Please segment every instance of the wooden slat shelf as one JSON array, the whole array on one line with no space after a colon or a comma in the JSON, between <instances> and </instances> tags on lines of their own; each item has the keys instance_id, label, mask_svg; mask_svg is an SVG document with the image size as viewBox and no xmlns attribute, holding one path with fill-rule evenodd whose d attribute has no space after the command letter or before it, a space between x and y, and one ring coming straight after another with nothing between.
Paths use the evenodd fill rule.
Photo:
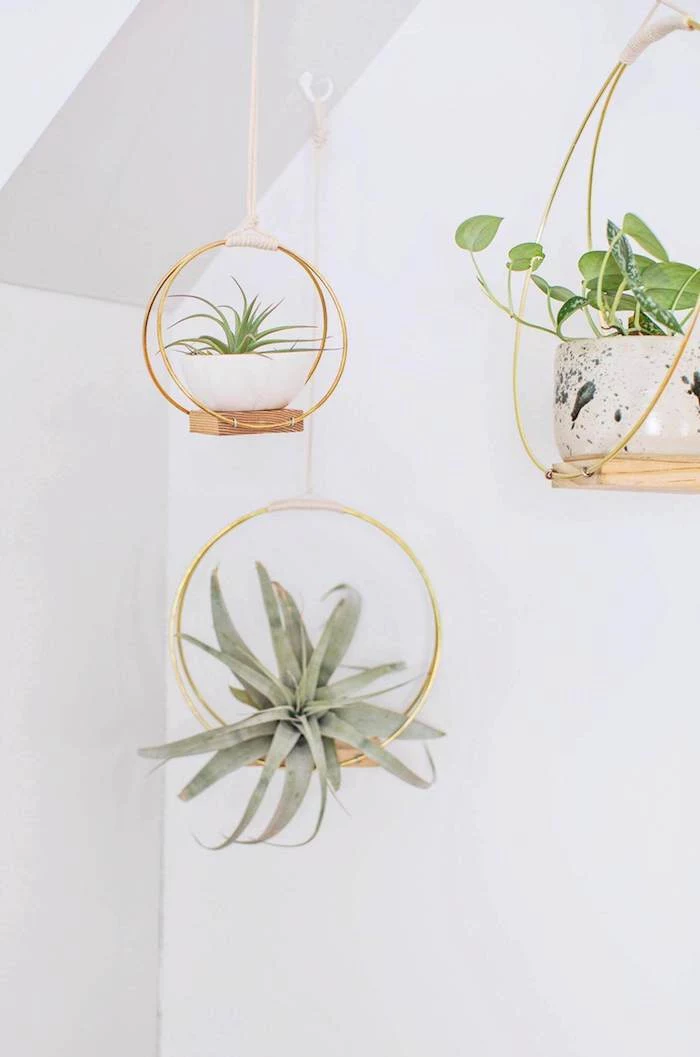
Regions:
<instances>
[{"instance_id":1,"label":"wooden slat shelf","mask_svg":"<svg viewBox=\"0 0 700 1057\"><path fill-rule=\"evenodd\" d=\"M557 464L553 468L555 475L552 479L552 486L556 488L592 489L678 493L700 493L700 459L678 456L659 457L638 455L616 456L592 477L581 476L567 479L562 476L556 476L557 472L564 474L575 466L583 468L595 462L595 456L585 460L572 460Z\"/></svg>"},{"instance_id":2,"label":"wooden slat shelf","mask_svg":"<svg viewBox=\"0 0 700 1057\"><path fill-rule=\"evenodd\" d=\"M201 410L189 411L189 432L212 436L247 436L268 433L282 433L301 432L304 428L304 420L298 420L290 424L290 420L295 419L304 413L298 409L284 408L275 410L224 412L220 414L229 415L238 422L248 424L240 426L225 422ZM264 427L257 429L252 427L257 425Z\"/></svg>"}]
</instances>

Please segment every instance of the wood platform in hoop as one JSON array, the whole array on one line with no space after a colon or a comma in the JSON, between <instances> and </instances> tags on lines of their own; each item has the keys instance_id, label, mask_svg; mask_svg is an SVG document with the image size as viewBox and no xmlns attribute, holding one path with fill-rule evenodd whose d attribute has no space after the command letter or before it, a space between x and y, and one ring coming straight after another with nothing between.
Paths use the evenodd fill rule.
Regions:
<instances>
[{"instance_id":1,"label":"wood platform in hoop","mask_svg":"<svg viewBox=\"0 0 700 1057\"><path fill-rule=\"evenodd\" d=\"M213 436L241 436L268 433L280 433L301 432L304 428L304 421L296 418L304 413L297 409L284 408L273 410L226 412L220 412L230 416L245 425L237 426L224 422L212 415L200 410L189 411L189 432ZM291 419L297 420L290 424ZM259 424L262 428L256 429Z\"/></svg>"},{"instance_id":2,"label":"wood platform in hoop","mask_svg":"<svg viewBox=\"0 0 700 1057\"><path fill-rule=\"evenodd\" d=\"M563 477L573 466L583 468L596 461L594 457L584 460L570 460L553 466L554 476L551 483L554 488L562 488L661 492L674 493L700 493L700 459L678 456L659 457L638 455L634 456L627 455L616 457L608 462L594 476Z\"/></svg>"}]
</instances>

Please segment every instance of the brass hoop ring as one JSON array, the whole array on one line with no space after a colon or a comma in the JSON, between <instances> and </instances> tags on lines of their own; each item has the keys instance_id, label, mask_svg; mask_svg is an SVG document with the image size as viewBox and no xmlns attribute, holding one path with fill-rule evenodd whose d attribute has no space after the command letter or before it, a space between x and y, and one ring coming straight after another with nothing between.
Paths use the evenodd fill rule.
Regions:
<instances>
[{"instance_id":1,"label":"brass hoop ring","mask_svg":"<svg viewBox=\"0 0 700 1057\"><path fill-rule=\"evenodd\" d=\"M593 190L601 136L610 106L621 79L628 66L620 60L612 69L587 111L561 164L541 218L535 240L540 243L563 179L582 136L599 104L603 102L594 136L588 169L586 211L587 244L590 250L592 243L592 208ZM585 469L561 474L568 477L593 476L618 455L638 433L668 387L684 355L700 319L700 299L698 301L678 349L652 396L624 436L606 453ZM532 463L546 476L550 470L534 453L526 434L521 412L519 384L519 367L524 317L534 270L530 267L525 273L515 321L511 376L511 384L516 425L521 442ZM692 24L689 28L696 28L694 20L690 20Z\"/></svg>"},{"instance_id":2,"label":"brass hoop ring","mask_svg":"<svg viewBox=\"0 0 700 1057\"><path fill-rule=\"evenodd\" d=\"M436 594L423 564L404 539L386 525L374 518L353 508L320 500L297 499L273 503L241 516L216 533L199 551L188 567L177 589L169 620L169 653L177 684L192 714L203 727L210 729L216 725L226 725L226 721L214 711L197 688L184 655L181 633L183 607L194 574L211 549L224 537L250 521L265 515L290 510L317 510L343 514L357 519L377 529L398 546L409 559L420 576L429 598L434 633L433 650L426 674L417 693L404 711L404 720L396 731L381 743L385 746L404 732L420 711L435 679L440 659L442 644L442 625ZM342 762L345 767L356 764L365 758L362 752Z\"/></svg>"},{"instance_id":3,"label":"brass hoop ring","mask_svg":"<svg viewBox=\"0 0 700 1057\"><path fill-rule=\"evenodd\" d=\"M182 382L173 367L167 352L163 338L163 315L167 298L172 285L184 269L192 262L210 251L226 246L226 240L217 240L197 248L184 256L162 277L151 296L147 305L142 325L142 349L147 370L152 382L163 397L180 412L188 414L188 408L169 394L156 375L151 358L148 342L148 326L155 308L156 314L156 325L158 349L169 375L182 394L201 410L224 423L231 424L234 417L216 411L199 401ZM337 371L330 385L321 398L300 414L291 416L288 423L290 427L303 421L325 404L338 386L346 366L348 337L346 320L338 298L327 280L311 263L290 249L280 245L278 250L297 263L305 272L313 284L320 301L322 324L321 345L306 379L307 383L316 371L326 347L328 324L328 308L326 294L330 297L339 319L342 343L340 360ZM236 420L235 425L242 429L250 429L256 432L279 428L279 422L261 423L250 423Z\"/></svg>"}]
</instances>

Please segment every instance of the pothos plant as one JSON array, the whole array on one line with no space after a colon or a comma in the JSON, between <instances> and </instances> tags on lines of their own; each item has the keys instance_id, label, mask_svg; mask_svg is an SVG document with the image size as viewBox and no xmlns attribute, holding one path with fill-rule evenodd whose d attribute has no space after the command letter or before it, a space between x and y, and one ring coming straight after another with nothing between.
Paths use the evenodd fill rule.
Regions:
<instances>
[{"instance_id":1,"label":"pothos plant","mask_svg":"<svg viewBox=\"0 0 700 1057\"><path fill-rule=\"evenodd\" d=\"M585 252L578 260L579 280L578 289L549 282L538 272L546 257L543 246L536 242L520 243L509 250L506 265L506 293L500 298L487 280L477 258L495 239L503 218L489 215L472 216L457 228L455 238L458 246L470 253L481 289L494 305L525 326L549 333L564 341L570 339L563 327L574 317L585 321L595 337L619 335L675 335L683 332L700 296L700 269L687 264L671 261L663 245L647 225L636 214L626 213L620 227L609 219L606 226L607 246ZM517 272L530 272L533 283L545 297L549 325L519 317L514 302L511 277ZM633 249L633 243L644 252Z\"/></svg>"},{"instance_id":2,"label":"pothos plant","mask_svg":"<svg viewBox=\"0 0 700 1057\"><path fill-rule=\"evenodd\" d=\"M281 301L263 307L257 295L249 300L242 286L235 277L231 276L241 295L242 303L239 308L227 304L217 305L205 298L193 294L171 295L171 297L184 298L201 303L209 308L211 312L199 311L180 318L171 325L171 329L191 320L206 320L214 324L217 334L203 333L196 336L179 337L166 344L165 348L175 348L188 355L203 356L267 355L288 352L318 352L317 339L301 337L290 332L315 329L312 324L283 324L271 326L265 324L280 305Z\"/></svg>"},{"instance_id":3,"label":"pothos plant","mask_svg":"<svg viewBox=\"0 0 700 1057\"><path fill-rule=\"evenodd\" d=\"M255 788L235 828L215 849L238 843L254 844L273 840L291 823L305 798L315 771L320 792L319 808L314 830L304 844L316 837L324 816L329 790L335 793L340 788L342 771L338 755L338 742L355 749L396 777L421 789L433 783L415 773L380 743L398 732L406 717L376 703L378 698L406 682L381 687L386 678L406 668L402 661L356 669L338 679L337 674L353 640L361 615L361 596L349 584L336 585L324 598L339 596L315 644L310 637L297 603L282 585L271 580L265 567L255 564L278 671L273 673L246 644L233 622L222 594L217 570L211 574L210 589L212 621L217 647L186 634L181 637L222 663L236 679L230 690L235 700L252 711L242 720L172 743L140 750L143 757L164 761L192 755L212 756L179 794L187 802L233 772L260 761L261 767ZM281 767L284 771L281 795L270 820L257 837L244 836L258 813L274 775ZM443 736L441 731L414 719L397 737L425 741Z\"/></svg>"}]
</instances>

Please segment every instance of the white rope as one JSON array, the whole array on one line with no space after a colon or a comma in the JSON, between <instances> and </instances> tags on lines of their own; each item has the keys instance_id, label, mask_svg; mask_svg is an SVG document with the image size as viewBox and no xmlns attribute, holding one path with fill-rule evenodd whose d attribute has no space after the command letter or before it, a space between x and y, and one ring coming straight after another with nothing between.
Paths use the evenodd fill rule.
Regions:
<instances>
[{"instance_id":1,"label":"white rope","mask_svg":"<svg viewBox=\"0 0 700 1057\"><path fill-rule=\"evenodd\" d=\"M687 12L668 0L657 0L650 12L622 51L619 61L627 66L635 62L650 45L662 39L669 34L677 30L691 30L695 28L694 21ZM671 9L675 13L659 20L653 21L654 16L662 5Z\"/></svg>"},{"instance_id":2,"label":"white rope","mask_svg":"<svg viewBox=\"0 0 700 1057\"><path fill-rule=\"evenodd\" d=\"M313 87L313 76L307 72L299 80L300 86L311 105L313 122L312 137L314 175L313 180L312 247L312 262L318 268L320 257L320 207L322 188L322 154L328 138L327 103L333 93L333 82L327 78L325 91L316 92ZM306 421L305 458L305 481L304 494L309 497L313 491L313 452L315 421L311 415ZM313 322L318 327L319 319L318 297L315 297ZM315 386L315 375L309 382L310 400L314 404Z\"/></svg>"},{"instance_id":3,"label":"white rope","mask_svg":"<svg viewBox=\"0 0 700 1057\"><path fill-rule=\"evenodd\" d=\"M273 501L267 506L268 511L299 510L320 510L338 512L343 512L344 508L342 505L334 501L305 496L291 499Z\"/></svg>"},{"instance_id":4,"label":"white rope","mask_svg":"<svg viewBox=\"0 0 700 1057\"><path fill-rule=\"evenodd\" d=\"M246 205L246 216L240 225L226 237L226 245L249 247L268 250L276 250L279 245L278 240L273 236L258 230L257 199L258 124L258 66L260 11L260 0L253 0L251 38L250 83Z\"/></svg>"}]
</instances>

